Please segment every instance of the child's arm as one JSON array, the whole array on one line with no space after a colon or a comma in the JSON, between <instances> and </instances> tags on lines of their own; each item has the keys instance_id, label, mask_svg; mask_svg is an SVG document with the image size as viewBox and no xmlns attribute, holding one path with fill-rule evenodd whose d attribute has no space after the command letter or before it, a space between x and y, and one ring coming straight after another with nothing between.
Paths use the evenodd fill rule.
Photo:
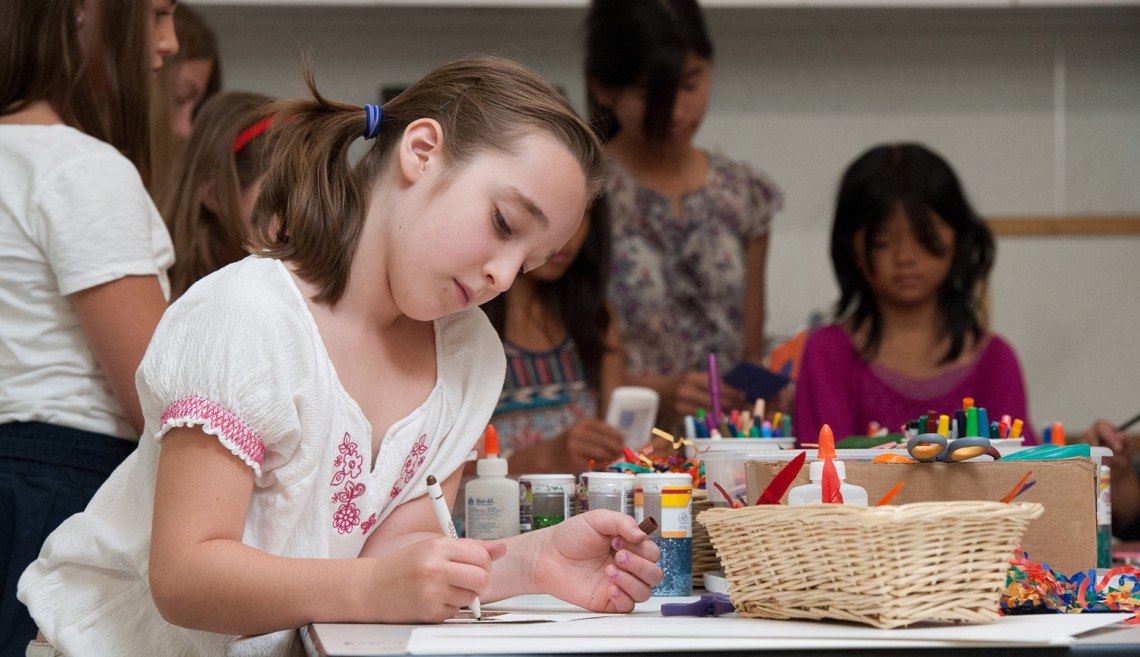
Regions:
<instances>
[{"instance_id":1,"label":"child's arm","mask_svg":"<svg viewBox=\"0 0 1140 657\"><path fill-rule=\"evenodd\" d=\"M142 434L143 417L135 382L135 373L167 305L156 276L128 276L74 293L70 296L85 339L99 365L105 373L112 391L136 435Z\"/></svg>"},{"instance_id":2,"label":"child's arm","mask_svg":"<svg viewBox=\"0 0 1140 657\"><path fill-rule=\"evenodd\" d=\"M768 247L768 236L766 232L748 242L745 258L745 266L746 270L744 292L743 319L743 360L762 365L765 354L764 328L766 295L766 258Z\"/></svg>"},{"instance_id":3,"label":"child's arm","mask_svg":"<svg viewBox=\"0 0 1140 657\"><path fill-rule=\"evenodd\" d=\"M607 510L595 510L571 518L554 526L506 539L507 555L493 563L492 589L482 598L488 602L522 594L545 593L593 611L602 612L630 612L636 603L649 599L652 586L661 581L662 571L655 563L660 555L659 549L637 526L636 521L630 516Z\"/></svg>"},{"instance_id":4,"label":"child's arm","mask_svg":"<svg viewBox=\"0 0 1140 657\"><path fill-rule=\"evenodd\" d=\"M486 548L475 542L453 541L440 536L392 551L382 559L293 559L271 555L241 543L254 484L253 472L220 442L197 427L171 429L162 440L156 487L149 574L153 598L162 616L175 625L225 634L256 634L292 628L311 622L428 622L446 619L488 585L491 558Z\"/></svg>"}]
</instances>

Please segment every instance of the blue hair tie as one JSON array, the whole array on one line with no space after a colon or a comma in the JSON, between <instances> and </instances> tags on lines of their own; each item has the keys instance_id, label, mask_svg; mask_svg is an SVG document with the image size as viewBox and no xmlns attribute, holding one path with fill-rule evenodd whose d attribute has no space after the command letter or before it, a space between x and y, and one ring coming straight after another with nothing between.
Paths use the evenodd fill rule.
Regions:
<instances>
[{"instance_id":1,"label":"blue hair tie","mask_svg":"<svg viewBox=\"0 0 1140 657\"><path fill-rule=\"evenodd\" d=\"M379 105L365 104L366 116L366 127L363 135L365 139L372 139L378 135L379 129L383 114L382 106Z\"/></svg>"}]
</instances>

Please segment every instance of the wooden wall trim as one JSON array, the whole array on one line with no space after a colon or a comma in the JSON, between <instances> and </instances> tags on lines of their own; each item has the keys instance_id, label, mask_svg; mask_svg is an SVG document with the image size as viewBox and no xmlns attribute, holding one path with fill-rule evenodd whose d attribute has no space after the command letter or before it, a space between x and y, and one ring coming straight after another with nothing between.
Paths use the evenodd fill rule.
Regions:
<instances>
[{"instance_id":1,"label":"wooden wall trim","mask_svg":"<svg viewBox=\"0 0 1140 657\"><path fill-rule=\"evenodd\" d=\"M1140 235L1140 215L1075 215L1053 216L1007 216L988 217L987 222L995 236L1087 236L1110 235Z\"/></svg>"}]
</instances>

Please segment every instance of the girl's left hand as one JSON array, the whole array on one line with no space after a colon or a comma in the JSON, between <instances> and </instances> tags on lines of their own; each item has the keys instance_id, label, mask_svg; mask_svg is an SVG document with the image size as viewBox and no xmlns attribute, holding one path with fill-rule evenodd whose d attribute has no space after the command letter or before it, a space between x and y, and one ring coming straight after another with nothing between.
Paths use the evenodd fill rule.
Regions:
<instances>
[{"instance_id":1,"label":"girl's left hand","mask_svg":"<svg viewBox=\"0 0 1140 657\"><path fill-rule=\"evenodd\" d=\"M541 534L542 541L535 547L533 577L538 590L595 612L631 612L636 602L642 602L650 598L651 588L662 580L662 571L656 564L660 554L658 547L640 530L632 517L608 510L594 510L571 518L555 526L534 533L536 538Z\"/></svg>"}]
</instances>

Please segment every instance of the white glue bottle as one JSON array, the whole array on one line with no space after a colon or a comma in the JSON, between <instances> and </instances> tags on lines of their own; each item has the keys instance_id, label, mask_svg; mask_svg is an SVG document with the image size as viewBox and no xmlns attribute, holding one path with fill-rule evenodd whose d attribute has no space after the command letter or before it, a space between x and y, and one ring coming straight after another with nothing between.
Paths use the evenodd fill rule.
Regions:
<instances>
[{"instance_id":1,"label":"white glue bottle","mask_svg":"<svg viewBox=\"0 0 1140 657\"><path fill-rule=\"evenodd\" d=\"M809 467L809 475L811 483L795 487L788 494L788 506L823 503L823 482L825 467L829 462L834 465L839 485L840 498L839 503L852 506L868 506L868 495L863 487L845 483L845 466L843 462L835 458L834 437L829 425L824 424L820 431L818 445L818 455L820 459L811 463Z\"/></svg>"},{"instance_id":2,"label":"white glue bottle","mask_svg":"<svg viewBox=\"0 0 1140 657\"><path fill-rule=\"evenodd\" d=\"M519 486L517 482L506 477L508 470L507 460L500 458L497 434L493 426L489 425L484 436L486 457L477 461L477 478L468 482L465 488L466 511L464 524L466 537L477 539L498 539L517 535L519 531L520 508L519 501Z\"/></svg>"}]
</instances>

